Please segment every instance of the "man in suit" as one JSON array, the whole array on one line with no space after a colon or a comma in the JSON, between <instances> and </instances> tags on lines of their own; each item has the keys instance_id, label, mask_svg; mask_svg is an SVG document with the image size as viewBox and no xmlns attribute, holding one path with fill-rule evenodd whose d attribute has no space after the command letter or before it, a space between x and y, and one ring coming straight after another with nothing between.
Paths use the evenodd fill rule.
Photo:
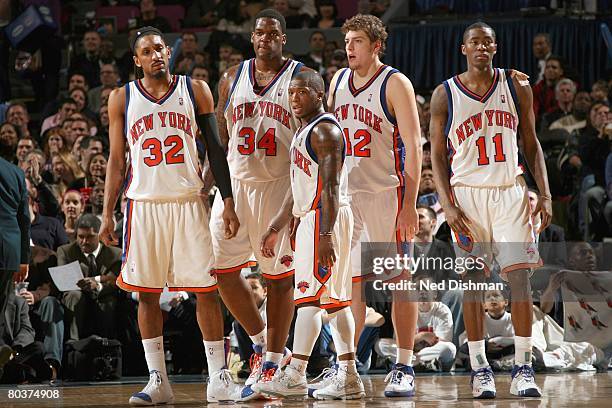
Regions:
<instances>
[{"instance_id":1,"label":"man in suit","mask_svg":"<svg viewBox=\"0 0 612 408\"><path fill-rule=\"evenodd\" d=\"M115 313L119 297L119 292L114 282L119 274L121 263L121 249L113 247L109 247L100 242L98 235L101 224L100 220L93 214L84 214L78 219L75 227L76 231L76 242L61 246L57 250L58 265L64 265L78 260L85 278L76 283L82 290L64 292L62 296L62 302L66 310L66 319L65 323L70 329L69 339L76 340L95 334L104 337L115 337L116 321Z\"/></svg>"},{"instance_id":2,"label":"man in suit","mask_svg":"<svg viewBox=\"0 0 612 408\"><path fill-rule=\"evenodd\" d=\"M30 217L28 207L28 195L23 171L3 158L8 152L0 150L0 332L2 332L5 324L4 313L7 303L9 294L12 290L12 281L21 282L27 278L30 253ZM10 355L10 349L0 337L0 371Z\"/></svg>"}]
</instances>

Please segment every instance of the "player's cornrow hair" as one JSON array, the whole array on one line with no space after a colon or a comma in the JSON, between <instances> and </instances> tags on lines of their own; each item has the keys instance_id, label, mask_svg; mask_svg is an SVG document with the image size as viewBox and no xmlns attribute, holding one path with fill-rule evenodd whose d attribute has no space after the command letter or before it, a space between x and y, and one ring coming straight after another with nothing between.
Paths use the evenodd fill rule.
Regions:
<instances>
[{"instance_id":1,"label":"player's cornrow hair","mask_svg":"<svg viewBox=\"0 0 612 408\"><path fill-rule=\"evenodd\" d=\"M371 15L358 14L345 21L341 29L342 33L346 35L350 31L364 31L372 43L373 42L380 40L381 46L379 53L379 57L383 55L386 47L386 42L388 35L385 25L378 17Z\"/></svg>"}]
</instances>

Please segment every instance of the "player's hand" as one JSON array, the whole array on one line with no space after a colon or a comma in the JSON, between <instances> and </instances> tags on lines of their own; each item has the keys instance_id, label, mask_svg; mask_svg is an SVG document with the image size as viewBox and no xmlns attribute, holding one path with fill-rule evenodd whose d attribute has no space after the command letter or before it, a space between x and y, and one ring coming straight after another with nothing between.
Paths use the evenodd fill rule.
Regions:
<instances>
[{"instance_id":1,"label":"player's hand","mask_svg":"<svg viewBox=\"0 0 612 408\"><path fill-rule=\"evenodd\" d=\"M108 217L103 217L102 223L100 228L99 237L102 242L107 246L118 245L118 238L115 232L115 222L112 216Z\"/></svg>"},{"instance_id":2,"label":"player's hand","mask_svg":"<svg viewBox=\"0 0 612 408\"><path fill-rule=\"evenodd\" d=\"M29 264L21 264L19 268L19 271L14 273L13 276L13 281L16 283L24 282L27 279L29 271Z\"/></svg>"},{"instance_id":3,"label":"player's hand","mask_svg":"<svg viewBox=\"0 0 612 408\"><path fill-rule=\"evenodd\" d=\"M401 209L397 219L396 228L400 234L400 238L402 242L408 242L412 240L418 231L418 214L415 207L406 206L406 207Z\"/></svg>"},{"instance_id":4,"label":"player's hand","mask_svg":"<svg viewBox=\"0 0 612 408\"><path fill-rule=\"evenodd\" d=\"M95 291L98 286L98 282L93 278L92 277L89 277L82 279L77 282L77 286L82 290L87 292L91 292Z\"/></svg>"},{"instance_id":5,"label":"player's hand","mask_svg":"<svg viewBox=\"0 0 612 408\"><path fill-rule=\"evenodd\" d=\"M538 231L538 235L550 225L552 218L552 202L551 197L539 196L537 205L534 211L534 216L540 215L541 223L540 227Z\"/></svg>"},{"instance_id":6,"label":"player's hand","mask_svg":"<svg viewBox=\"0 0 612 408\"><path fill-rule=\"evenodd\" d=\"M512 69L511 72L511 78L516 78L518 82L522 84L520 85L524 85L520 82L527 81L527 83L529 79L529 75L515 69Z\"/></svg>"},{"instance_id":7,"label":"player's hand","mask_svg":"<svg viewBox=\"0 0 612 408\"><path fill-rule=\"evenodd\" d=\"M278 238L278 231L272 228L268 228L268 229L262 238L260 246L260 250L263 256L267 258L273 258L275 255L274 249L276 245Z\"/></svg>"},{"instance_id":8,"label":"player's hand","mask_svg":"<svg viewBox=\"0 0 612 408\"><path fill-rule=\"evenodd\" d=\"M470 221L460 208L456 206L452 205L448 209L444 209L444 211L448 225L450 226L452 230L463 235L469 236L470 234L469 229Z\"/></svg>"},{"instance_id":9,"label":"player's hand","mask_svg":"<svg viewBox=\"0 0 612 408\"><path fill-rule=\"evenodd\" d=\"M222 216L224 222L225 228L225 239L230 239L236 236L240 226L240 223L234 208L234 203L233 198L229 197L224 199L224 208Z\"/></svg>"},{"instance_id":10,"label":"player's hand","mask_svg":"<svg viewBox=\"0 0 612 408\"><path fill-rule=\"evenodd\" d=\"M330 268L335 264L336 258L336 254L333 246L332 237L328 235L320 235L319 239L318 252L318 259L319 265L325 267Z\"/></svg>"}]
</instances>

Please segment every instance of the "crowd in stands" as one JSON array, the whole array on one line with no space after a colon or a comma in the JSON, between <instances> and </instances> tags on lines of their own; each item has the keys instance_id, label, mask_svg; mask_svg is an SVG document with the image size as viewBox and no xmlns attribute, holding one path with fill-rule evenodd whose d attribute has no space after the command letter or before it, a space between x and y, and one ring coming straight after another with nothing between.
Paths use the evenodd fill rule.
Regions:
<instances>
[{"instance_id":1,"label":"crowd in stands","mask_svg":"<svg viewBox=\"0 0 612 408\"><path fill-rule=\"evenodd\" d=\"M109 143L108 97L112 90L135 78L131 51L118 55L105 31L93 26L86 29L79 41L63 50L75 49L68 66L55 63L62 47L28 55L14 50L16 75L31 85L34 96L28 103L10 98L10 90L0 88L0 147L4 157L19 166L26 173L32 229L33 254L28 282L17 289L11 300L14 324L10 331L0 334L16 353L12 369L6 369L0 382L13 383L44 381L69 376L62 370L68 359L65 346L93 335L121 341L123 352L123 375L145 375L146 369L136 321L137 297L119 290L115 282L121 266L121 247L106 247L98 238L103 202ZM545 264L587 271L603 267L600 242L612 235L612 115L610 111L612 76L589 84L579 83L573 68L551 48L550 37L545 32L533 38L533 55L540 71L531 74L536 125L545 155L554 203L555 224L538 236ZM252 45L234 34L251 32L254 16L262 9L271 6L286 16L288 28L314 28L306 55L286 54L319 71L328 86L336 71L349 66L342 44L327 39L322 30L342 26L334 0L193 0L185 9L180 47L173 50L172 72L207 81L214 92L218 80L225 70L252 55ZM416 363L422 370L445 371L466 364L460 291L420 292ZM429 136L429 94L423 92L417 98L424 151L418 210L420 231L416 239L416 253L442 257L453 256L449 229L437 197L431 166ZM195 296L181 291L166 301L164 308L165 336L174 373L200 373L205 367L201 339L195 316ZM393 350L390 304L384 300L372 302L358 351L362 372L390 363ZM512 353L512 327L506 292L496 291L486 293L488 351L501 370L507 367L504 359ZM563 280L553 273L534 312L537 323L563 326L563 303L558 291ZM152 25L167 33L171 23L156 12L155 0L108 0L108 5L138 5L141 15L129 25L125 38L141 25ZM48 269L76 261L80 264L85 278L77 283L81 290L57 291ZM227 315L226 334L233 333L239 352L239 375L247 375L251 348L244 330ZM309 373L318 374L328 365L335 351L326 325L313 354ZM265 283L257 273L247 276L263 318L266 306ZM459 279L458 275L442 270L419 270L414 279L437 282ZM382 15L388 1L359 1L359 12ZM121 238L125 204L125 199L116 208L117 235ZM198 43L197 31L213 31L209 44ZM539 357L544 367L546 346ZM565 240L581 242L566 247ZM529 193L535 204L536 191Z\"/></svg>"}]
</instances>

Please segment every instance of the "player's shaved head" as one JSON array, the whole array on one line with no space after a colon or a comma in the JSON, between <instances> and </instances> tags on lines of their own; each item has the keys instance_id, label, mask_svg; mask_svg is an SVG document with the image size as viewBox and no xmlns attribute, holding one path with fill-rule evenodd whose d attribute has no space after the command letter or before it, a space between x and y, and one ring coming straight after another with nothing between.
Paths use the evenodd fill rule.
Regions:
<instances>
[{"instance_id":1,"label":"player's shaved head","mask_svg":"<svg viewBox=\"0 0 612 408\"><path fill-rule=\"evenodd\" d=\"M466 28L463 34L463 43L465 44L471 30L478 29L485 30L483 31L489 30L491 31L493 40L496 40L496 34L492 27L487 24L483 22L477 22L472 24Z\"/></svg>"},{"instance_id":2,"label":"player's shaved head","mask_svg":"<svg viewBox=\"0 0 612 408\"><path fill-rule=\"evenodd\" d=\"M312 71L308 70L309 71L302 71L298 73L293 77L292 81L302 81L304 86L313 90L317 93L325 93L325 87L324 82L322 78L316 71Z\"/></svg>"}]
</instances>

